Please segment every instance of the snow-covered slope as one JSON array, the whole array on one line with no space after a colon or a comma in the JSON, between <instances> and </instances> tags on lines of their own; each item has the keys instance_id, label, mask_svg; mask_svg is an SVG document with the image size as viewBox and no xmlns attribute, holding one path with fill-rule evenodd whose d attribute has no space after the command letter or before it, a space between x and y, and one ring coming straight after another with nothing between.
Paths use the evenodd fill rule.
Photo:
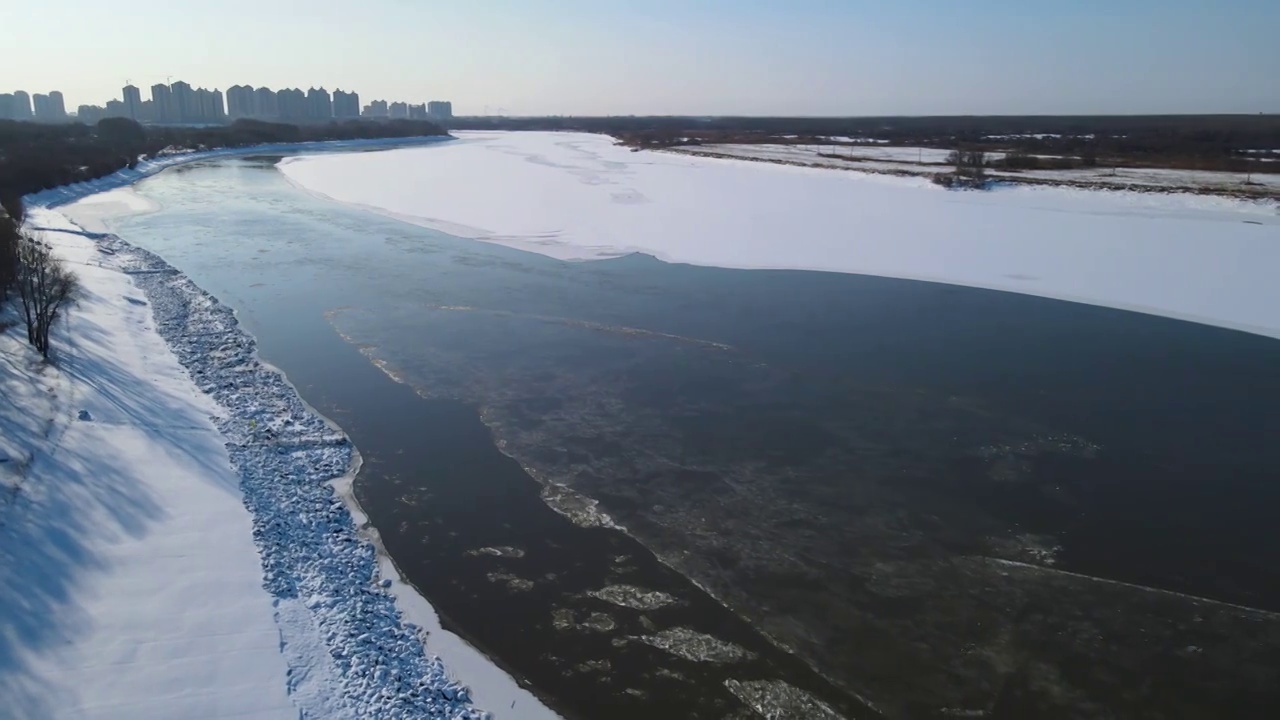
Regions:
<instances>
[{"instance_id":1,"label":"snow-covered slope","mask_svg":"<svg viewBox=\"0 0 1280 720\"><path fill-rule=\"evenodd\" d=\"M291 158L280 167L291 180L312 192L439 229L565 259L592 259L639 251L670 261L728 267L824 270L932 280L1054 297L1201 321L1280 337L1280 283L1274 282L1274 268L1280 266L1280 215L1275 204L1190 195L1164 195L1016 186L983 193L945 191L924 180L627 150L605 136L551 133L459 133L461 140L428 148Z\"/></svg>"},{"instance_id":2,"label":"snow-covered slope","mask_svg":"<svg viewBox=\"0 0 1280 720\"><path fill-rule=\"evenodd\" d=\"M193 384L153 327L149 304L125 273L100 267L91 240L52 232L47 238L82 278L86 295L71 315L70 334L56 333L58 367L34 363L43 379L37 383L22 364L34 358L13 329L4 340L5 405L0 410L8 430L17 416L41 426L10 439L23 446L31 461L16 473L22 486L0 503L0 716L23 718L297 718L298 712L287 691L288 673L270 597L262 589L262 573L251 525L221 434L209 418L219 411ZM43 386L53 389L45 403L13 393Z\"/></svg>"}]
</instances>

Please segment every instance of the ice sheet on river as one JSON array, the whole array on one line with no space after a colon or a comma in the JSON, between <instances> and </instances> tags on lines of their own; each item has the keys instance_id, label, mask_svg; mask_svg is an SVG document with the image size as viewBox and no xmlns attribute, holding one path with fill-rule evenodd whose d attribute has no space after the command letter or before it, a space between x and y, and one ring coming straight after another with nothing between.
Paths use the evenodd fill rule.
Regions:
<instances>
[{"instance_id":1,"label":"ice sheet on river","mask_svg":"<svg viewBox=\"0 0 1280 720\"><path fill-rule=\"evenodd\" d=\"M1280 287L1270 275L1280 261L1280 218L1276 204L1182 194L1150 194L1037 187L1003 187L987 193L943 191L925 180L628 150L606 136L566 133L459 133L462 140L429 148L289 159L281 168L292 181L313 192L448 232L564 259L600 259L641 251L672 262L724 267L822 270L931 280L1073 300L1205 322L1280 337Z\"/></svg>"}]
</instances>

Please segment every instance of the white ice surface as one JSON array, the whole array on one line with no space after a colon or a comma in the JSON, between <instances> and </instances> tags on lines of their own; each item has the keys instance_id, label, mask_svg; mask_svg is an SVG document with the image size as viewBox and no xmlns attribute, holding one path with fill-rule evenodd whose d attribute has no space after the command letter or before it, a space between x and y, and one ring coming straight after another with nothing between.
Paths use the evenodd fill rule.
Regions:
<instances>
[{"instance_id":1,"label":"white ice surface","mask_svg":"<svg viewBox=\"0 0 1280 720\"><path fill-rule=\"evenodd\" d=\"M133 189L131 185L97 193L76 201L73 206L68 208L65 214L81 226L93 231L106 232L107 228L96 224L93 228L81 220L86 219L92 222L107 218L150 213L161 209L159 205Z\"/></svg>"},{"instance_id":2,"label":"white ice surface","mask_svg":"<svg viewBox=\"0 0 1280 720\"><path fill-rule=\"evenodd\" d=\"M1280 265L1280 218L1276 204L1206 196L1014 186L987 192L947 192L923 180L654 152L634 152L598 135L547 133L459 133L461 140L428 148L290 158L280 167L293 182L317 194L441 230L569 260L596 259L643 251L668 261L725 267L823 270L931 280L1066 299L1193 320L1280 337L1280 285L1273 276Z\"/></svg>"},{"instance_id":3,"label":"white ice surface","mask_svg":"<svg viewBox=\"0 0 1280 720\"><path fill-rule=\"evenodd\" d=\"M218 409L193 383L152 327L151 312L126 274L97 266L93 241L76 235L49 233L46 238L81 277L85 296L70 314L70 342L56 334L58 366L42 368L43 383L57 390L46 432L25 432L17 438L31 455L19 492L0 501L0 716L16 718L298 718L299 712L287 693L288 677L270 597L262 588L262 572L247 513L221 435L209 419ZM5 337L6 385L39 386L15 364L32 352L15 337L16 327ZM25 401L20 405L3 404L0 417L10 429L10 415L40 412L42 404Z\"/></svg>"}]
</instances>

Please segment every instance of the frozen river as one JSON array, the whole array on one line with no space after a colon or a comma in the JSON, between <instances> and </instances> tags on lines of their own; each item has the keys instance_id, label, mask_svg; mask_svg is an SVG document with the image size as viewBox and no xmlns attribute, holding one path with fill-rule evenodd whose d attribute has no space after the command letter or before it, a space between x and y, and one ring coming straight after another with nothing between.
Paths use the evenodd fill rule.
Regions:
<instances>
[{"instance_id":1,"label":"frozen river","mask_svg":"<svg viewBox=\"0 0 1280 720\"><path fill-rule=\"evenodd\" d=\"M1279 702L1280 551L1270 527L1277 499L1280 343L1272 338L1101 307L953 285L798 270L739 270L671 264L636 254L580 264L442 232L308 195L287 182L271 157L195 164L146 179L136 190L161 209L111 221L120 236L158 253L232 308L310 404L344 427L365 459L355 490L391 555L453 628L535 689L567 717L752 717L747 706L795 701L790 686L846 717L925 717L959 709L1012 718L1109 710L1116 717L1195 708L1222 715ZM425 162L439 149L399 151Z\"/></svg>"}]
</instances>

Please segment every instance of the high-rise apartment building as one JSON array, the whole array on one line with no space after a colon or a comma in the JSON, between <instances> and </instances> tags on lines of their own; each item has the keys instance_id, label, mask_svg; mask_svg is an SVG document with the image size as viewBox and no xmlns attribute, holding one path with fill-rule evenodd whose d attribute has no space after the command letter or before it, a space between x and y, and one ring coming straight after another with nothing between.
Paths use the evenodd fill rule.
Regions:
<instances>
[{"instance_id":1,"label":"high-rise apartment building","mask_svg":"<svg viewBox=\"0 0 1280 720\"><path fill-rule=\"evenodd\" d=\"M11 119L20 120L31 120L33 117L33 113L31 101L29 94L24 91L18 90L13 93L13 106Z\"/></svg>"},{"instance_id":2,"label":"high-rise apartment building","mask_svg":"<svg viewBox=\"0 0 1280 720\"><path fill-rule=\"evenodd\" d=\"M333 116L333 108L330 94L322 87L318 89L312 88L308 91L307 96L308 111L307 116L310 119L322 122L327 122L331 120Z\"/></svg>"},{"instance_id":3,"label":"high-rise apartment building","mask_svg":"<svg viewBox=\"0 0 1280 720\"><path fill-rule=\"evenodd\" d=\"M283 89L277 92L278 108L278 116L284 120L306 120L309 115L309 108L307 95L303 90L295 89Z\"/></svg>"},{"instance_id":4,"label":"high-rise apartment building","mask_svg":"<svg viewBox=\"0 0 1280 720\"><path fill-rule=\"evenodd\" d=\"M410 119L423 120L427 119L428 115L426 105L424 104L410 104L408 107L408 115Z\"/></svg>"},{"instance_id":5,"label":"high-rise apartment building","mask_svg":"<svg viewBox=\"0 0 1280 720\"><path fill-rule=\"evenodd\" d=\"M67 120L67 113L65 105L65 100L63 94L59 91L54 90L49 93L52 112L59 122Z\"/></svg>"},{"instance_id":6,"label":"high-rise apartment building","mask_svg":"<svg viewBox=\"0 0 1280 720\"><path fill-rule=\"evenodd\" d=\"M357 119L360 115L360 107L358 94L354 92L345 92L340 89L334 91L332 103L333 105L333 116L337 119Z\"/></svg>"},{"instance_id":7,"label":"high-rise apartment building","mask_svg":"<svg viewBox=\"0 0 1280 720\"><path fill-rule=\"evenodd\" d=\"M67 117L62 94L56 90L48 94L38 94L33 95L34 111L34 119L39 122L52 123L66 122Z\"/></svg>"},{"instance_id":8,"label":"high-rise apartment building","mask_svg":"<svg viewBox=\"0 0 1280 720\"><path fill-rule=\"evenodd\" d=\"M173 116L170 121L181 123L191 122L198 113L198 101L196 97L194 88L189 84L183 81L178 81L170 84L169 88L172 98Z\"/></svg>"},{"instance_id":9,"label":"high-rise apartment building","mask_svg":"<svg viewBox=\"0 0 1280 720\"><path fill-rule=\"evenodd\" d=\"M387 118L389 113L387 100L376 100L366 105L361 113L362 117L373 118Z\"/></svg>"},{"instance_id":10,"label":"high-rise apartment building","mask_svg":"<svg viewBox=\"0 0 1280 720\"><path fill-rule=\"evenodd\" d=\"M429 116L434 119L449 119L453 117L452 105L451 101L431 101L427 103L427 111Z\"/></svg>"},{"instance_id":11,"label":"high-rise apartment building","mask_svg":"<svg viewBox=\"0 0 1280 720\"><path fill-rule=\"evenodd\" d=\"M185 120L189 122L210 122L216 115L214 107L214 99L211 92L203 88L200 88L193 91L194 101L194 107L193 111Z\"/></svg>"},{"instance_id":12,"label":"high-rise apartment building","mask_svg":"<svg viewBox=\"0 0 1280 720\"><path fill-rule=\"evenodd\" d=\"M170 123L178 121L177 110L175 106L172 92L169 86L164 84L156 84L151 87L151 96L153 105L152 112L152 121L158 123Z\"/></svg>"},{"instance_id":13,"label":"high-rise apartment building","mask_svg":"<svg viewBox=\"0 0 1280 720\"><path fill-rule=\"evenodd\" d=\"M142 121L147 118L142 117L142 101L140 89L130 84L122 88L122 99L128 117L137 121Z\"/></svg>"},{"instance_id":14,"label":"high-rise apartment building","mask_svg":"<svg viewBox=\"0 0 1280 720\"><path fill-rule=\"evenodd\" d=\"M39 122L56 123L66 122L67 118L63 96L60 91L53 91L47 94L36 94L32 97L34 105L34 119Z\"/></svg>"},{"instance_id":15,"label":"high-rise apartment building","mask_svg":"<svg viewBox=\"0 0 1280 720\"><path fill-rule=\"evenodd\" d=\"M87 125L91 125L95 124L106 116L104 108L100 106L88 105L80 105L77 110L76 117L76 121Z\"/></svg>"},{"instance_id":16,"label":"high-rise apartment building","mask_svg":"<svg viewBox=\"0 0 1280 720\"><path fill-rule=\"evenodd\" d=\"M218 123L224 121L226 116L223 93L216 89L210 90L199 88L194 91L196 111L193 116L187 118L187 122L202 123Z\"/></svg>"},{"instance_id":17,"label":"high-rise apartment building","mask_svg":"<svg viewBox=\"0 0 1280 720\"><path fill-rule=\"evenodd\" d=\"M67 103L60 91L56 90L49 93L50 109L57 115L59 120L63 120L67 119Z\"/></svg>"},{"instance_id":18,"label":"high-rise apartment building","mask_svg":"<svg viewBox=\"0 0 1280 720\"><path fill-rule=\"evenodd\" d=\"M194 88L186 82L178 81L168 85L158 84L151 87L151 106L145 120L157 123L184 123L207 124L223 122L227 118L223 93L217 89ZM142 103L136 89L129 86L124 89L122 105L125 109L123 116L142 120Z\"/></svg>"},{"instance_id":19,"label":"high-rise apartment building","mask_svg":"<svg viewBox=\"0 0 1280 720\"><path fill-rule=\"evenodd\" d=\"M14 119L14 115L16 111L16 101L13 93L0 93L0 119Z\"/></svg>"},{"instance_id":20,"label":"high-rise apartment building","mask_svg":"<svg viewBox=\"0 0 1280 720\"><path fill-rule=\"evenodd\" d=\"M256 94L254 88L248 85L236 85L229 88L226 93L227 116L233 119L260 117L257 109Z\"/></svg>"},{"instance_id":21,"label":"high-rise apartment building","mask_svg":"<svg viewBox=\"0 0 1280 720\"><path fill-rule=\"evenodd\" d=\"M254 91L254 107L257 113L256 117L272 119L277 118L280 116L277 94L273 91L266 87L261 87Z\"/></svg>"},{"instance_id":22,"label":"high-rise apartment building","mask_svg":"<svg viewBox=\"0 0 1280 720\"><path fill-rule=\"evenodd\" d=\"M408 119L408 107L406 102L392 102L389 106L389 112L388 114L391 119Z\"/></svg>"}]
</instances>

